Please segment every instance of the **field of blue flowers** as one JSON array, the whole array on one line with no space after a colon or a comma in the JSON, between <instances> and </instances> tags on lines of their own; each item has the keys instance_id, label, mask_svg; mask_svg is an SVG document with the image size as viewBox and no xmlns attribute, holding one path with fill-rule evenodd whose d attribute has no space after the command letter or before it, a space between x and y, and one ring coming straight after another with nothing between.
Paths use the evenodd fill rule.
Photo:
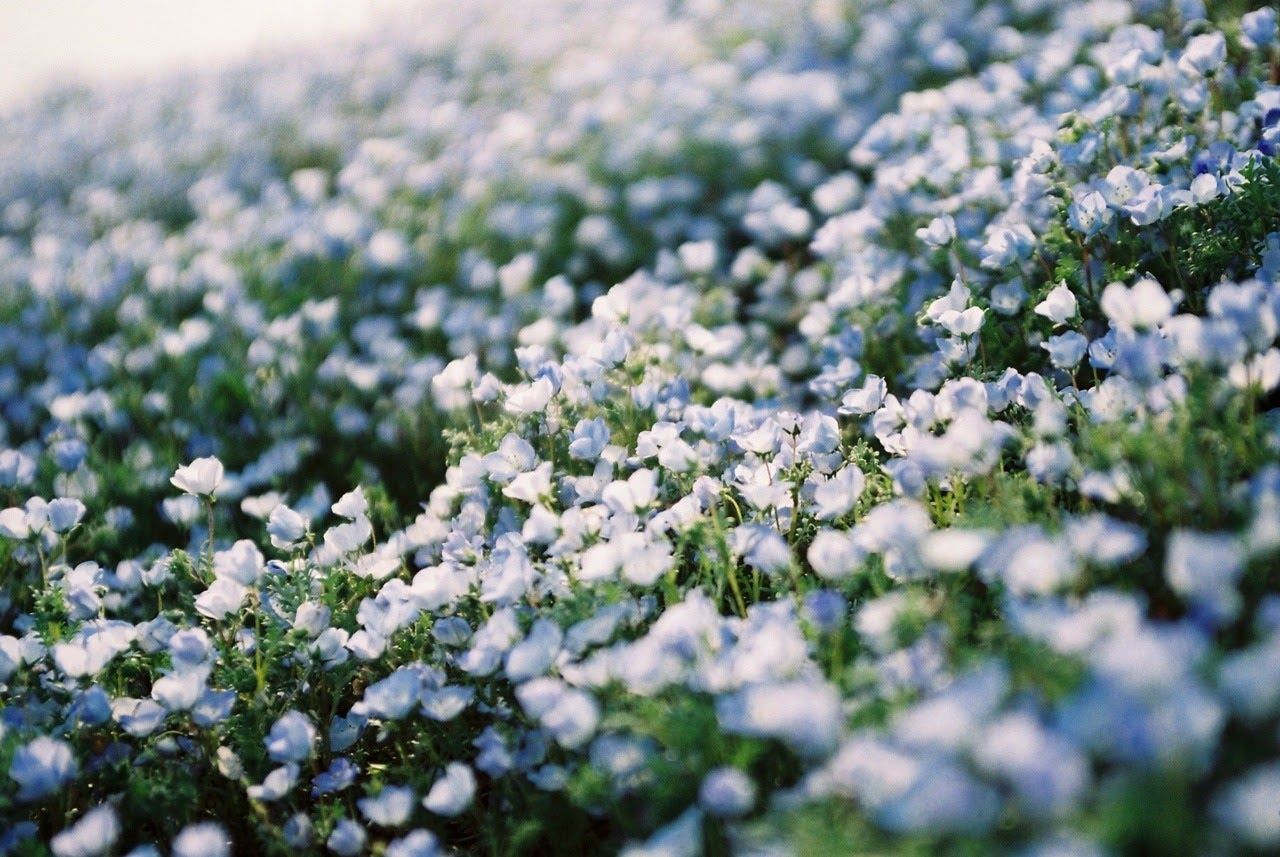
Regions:
<instances>
[{"instance_id":1,"label":"field of blue flowers","mask_svg":"<svg viewBox=\"0 0 1280 857\"><path fill-rule=\"evenodd\" d=\"M109 89L63 88L0 116L0 855L644 855L1012 854L1036 857L1277 853L1280 842L1280 51L1275 8L1232 0L472 0L352 45Z\"/></svg>"}]
</instances>

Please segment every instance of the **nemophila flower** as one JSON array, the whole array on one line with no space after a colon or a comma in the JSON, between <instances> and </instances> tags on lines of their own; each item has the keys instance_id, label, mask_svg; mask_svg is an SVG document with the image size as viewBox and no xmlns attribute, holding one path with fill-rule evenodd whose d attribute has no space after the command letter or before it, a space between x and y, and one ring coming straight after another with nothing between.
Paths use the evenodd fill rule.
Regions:
<instances>
[{"instance_id":1,"label":"nemophila flower","mask_svg":"<svg viewBox=\"0 0 1280 857\"><path fill-rule=\"evenodd\" d=\"M743 815L754 806L756 798L756 788L750 777L738 769L730 767L723 767L712 770L703 780L699 790L699 803L703 809L715 816L731 818Z\"/></svg>"},{"instance_id":2,"label":"nemophila flower","mask_svg":"<svg viewBox=\"0 0 1280 857\"><path fill-rule=\"evenodd\" d=\"M933 248L943 247L954 241L957 236L956 224L954 218L949 215L942 215L931 220L927 226L916 230L916 236L926 245Z\"/></svg>"},{"instance_id":3,"label":"nemophila flower","mask_svg":"<svg viewBox=\"0 0 1280 857\"><path fill-rule=\"evenodd\" d=\"M1192 202L1197 205L1202 205L1213 200L1222 194L1224 189L1222 184L1216 176L1208 173L1202 173L1192 180L1189 190Z\"/></svg>"},{"instance_id":4,"label":"nemophila flower","mask_svg":"<svg viewBox=\"0 0 1280 857\"><path fill-rule=\"evenodd\" d=\"M590 694L582 690L568 687L558 680L547 678L537 678L516 687L516 696L526 713L538 719L542 726L561 746L572 749L585 743L594 734L600 718L599 705Z\"/></svg>"},{"instance_id":5,"label":"nemophila flower","mask_svg":"<svg viewBox=\"0 0 1280 857\"><path fill-rule=\"evenodd\" d=\"M371 523L366 517L359 517L348 522L331 527L325 531L323 539L325 547L338 556L350 554L362 548L364 544L372 538L373 532Z\"/></svg>"},{"instance_id":6,"label":"nemophila flower","mask_svg":"<svg viewBox=\"0 0 1280 857\"><path fill-rule=\"evenodd\" d=\"M13 449L0 450L0 485L10 488L29 484L35 478L37 463L33 458L19 450Z\"/></svg>"},{"instance_id":7,"label":"nemophila flower","mask_svg":"<svg viewBox=\"0 0 1280 857\"><path fill-rule=\"evenodd\" d=\"M1049 292L1045 299L1034 308L1035 313L1049 319L1056 325L1063 325L1076 316L1078 309L1078 303L1074 294L1066 284L1062 281Z\"/></svg>"},{"instance_id":8,"label":"nemophila flower","mask_svg":"<svg viewBox=\"0 0 1280 857\"><path fill-rule=\"evenodd\" d=\"M161 704L150 699L137 699L126 697L118 697L112 701L112 717L125 732L136 737L142 737L152 734L163 722L169 712Z\"/></svg>"},{"instance_id":9,"label":"nemophila flower","mask_svg":"<svg viewBox=\"0 0 1280 857\"><path fill-rule=\"evenodd\" d=\"M206 689L191 708L191 718L198 726L209 727L224 722L231 714L235 707L237 696L234 690L221 690Z\"/></svg>"},{"instance_id":10,"label":"nemophila flower","mask_svg":"<svg viewBox=\"0 0 1280 857\"><path fill-rule=\"evenodd\" d=\"M534 504L551 496L552 474L552 462L544 462L530 471L518 474L511 481L502 491L504 496L530 504Z\"/></svg>"},{"instance_id":11,"label":"nemophila flower","mask_svg":"<svg viewBox=\"0 0 1280 857\"><path fill-rule=\"evenodd\" d=\"M638 469L623 480L615 480L605 487L602 493L602 500L613 512L634 514L651 506L656 501L658 488L656 474L650 469Z\"/></svg>"},{"instance_id":12,"label":"nemophila flower","mask_svg":"<svg viewBox=\"0 0 1280 857\"><path fill-rule=\"evenodd\" d=\"M821 589L812 591L805 596L801 615L818 629L824 631L837 631L847 618L848 603L842 595L832 590Z\"/></svg>"},{"instance_id":13,"label":"nemophila flower","mask_svg":"<svg viewBox=\"0 0 1280 857\"><path fill-rule=\"evenodd\" d=\"M0 535L10 539L24 540L31 534L31 530L26 511L21 508L11 507L0 511Z\"/></svg>"},{"instance_id":14,"label":"nemophila flower","mask_svg":"<svg viewBox=\"0 0 1280 857\"><path fill-rule=\"evenodd\" d=\"M1178 69L1188 73L1202 75L1212 74L1220 68L1226 57L1226 40L1221 32L1213 32L1194 36L1188 42L1178 62Z\"/></svg>"},{"instance_id":15,"label":"nemophila flower","mask_svg":"<svg viewBox=\"0 0 1280 857\"><path fill-rule=\"evenodd\" d=\"M791 548L775 528L765 525L755 525L749 524L736 527L732 533L733 549L734 553L739 556L751 567L766 574L775 574L790 569L792 561Z\"/></svg>"},{"instance_id":16,"label":"nemophila flower","mask_svg":"<svg viewBox=\"0 0 1280 857\"><path fill-rule=\"evenodd\" d=\"M1272 348L1262 354L1255 355L1246 362L1233 363L1228 370L1228 381L1235 387L1241 389L1255 388L1266 394L1280 385L1280 350Z\"/></svg>"},{"instance_id":17,"label":"nemophila flower","mask_svg":"<svg viewBox=\"0 0 1280 857\"><path fill-rule=\"evenodd\" d=\"M1140 280L1131 287L1127 287L1120 283L1111 283L1102 291L1101 304L1103 311L1116 327L1123 330L1151 328L1159 325L1171 316L1174 304L1172 300L1159 283L1149 277Z\"/></svg>"},{"instance_id":18,"label":"nemophila flower","mask_svg":"<svg viewBox=\"0 0 1280 857\"><path fill-rule=\"evenodd\" d=\"M437 779L422 802L424 807L435 814L450 817L458 815L470 806L476 789L476 780L472 770L468 765L452 762L446 766L444 774Z\"/></svg>"},{"instance_id":19,"label":"nemophila flower","mask_svg":"<svg viewBox=\"0 0 1280 857\"><path fill-rule=\"evenodd\" d=\"M491 479L500 484L508 484L519 474L531 469L537 464L537 456L531 444L523 438L513 433L508 433L503 439L497 451L483 457L483 464Z\"/></svg>"},{"instance_id":20,"label":"nemophila flower","mask_svg":"<svg viewBox=\"0 0 1280 857\"><path fill-rule=\"evenodd\" d=\"M161 501L161 507L166 518L171 522L181 527L187 527L197 522L200 518L202 513L199 498L189 495L184 495L179 497L167 498Z\"/></svg>"},{"instance_id":21,"label":"nemophila flower","mask_svg":"<svg viewBox=\"0 0 1280 857\"><path fill-rule=\"evenodd\" d=\"M422 713L427 717L440 722L450 721L462 713L471 703L474 697L474 691L470 688L458 686L446 686L432 690L424 690L421 696Z\"/></svg>"},{"instance_id":22,"label":"nemophila flower","mask_svg":"<svg viewBox=\"0 0 1280 857\"><path fill-rule=\"evenodd\" d=\"M922 541L919 550L922 560L932 568L942 571L960 571L975 563L985 551L992 541L991 533L984 531L953 528L928 533Z\"/></svg>"},{"instance_id":23,"label":"nemophila flower","mask_svg":"<svg viewBox=\"0 0 1280 857\"><path fill-rule=\"evenodd\" d=\"M397 827L404 824L409 819L416 801L414 790L407 786L384 786L377 795L360 799L357 803L361 812L367 820L382 827Z\"/></svg>"},{"instance_id":24,"label":"nemophila flower","mask_svg":"<svg viewBox=\"0 0 1280 857\"><path fill-rule=\"evenodd\" d=\"M367 837L367 833L360 824L349 818L341 818L334 826L326 842L328 849L341 857L353 857L363 852Z\"/></svg>"},{"instance_id":25,"label":"nemophila flower","mask_svg":"<svg viewBox=\"0 0 1280 857\"><path fill-rule=\"evenodd\" d=\"M248 591L246 587L230 578L219 577L195 599L195 608L200 614L216 621L224 619L229 615L238 611L242 605Z\"/></svg>"},{"instance_id":26,"label":"nemophila flower","mask_svg":"<svg viewBox=\"0 0 1280 857\"><path fill-rule=\"evenodd\" d=\"M245 539L236 541L229 549L215 552L213 559L214 565L214 574L219 578L226 578L246 586L254 585L265 570L265 559L252 541Z\"/></svg>"},{"instance_id":27,"label":"nemophila flower","mask_svg":"<svg viewBox=\"0 0 1280 857\"><path fill-rule=\"evenodd\" d=\"M1224 534L1207 534L1178 529L1171 535L1166 548L1164 574L1173 591L1211 611L1216 619L1221 620L1232 618L1239 609L1240 596L1236 587L1244 566L1244 549L1235 536Z\"/></svg>"},{"instance_id":28,"label":"nemophila flower","mask_svg":"<svg viewBox=\"0 0 1280 857\"><path fill-rule=\"evenodd\" d=\"M108 803L87 811L69 827L56 835L50 841L51 850L58 857L89 857L111 851L120 834L120 824L115 811Z\"/></svg>"},{"instance_id":29,"label":"nemophila flower","mask_svg":"<svg viewBox=\"0 0 1280 857\"><path fill-rule=\"evenodd\" d=\"M1045 728L1027 713L1013 713L1004 716L985 728L974 749L974 759L980 767L1007 780L1017 792L1020 802L1035 814L1058 816L1076 807L1090 782L1088 762L1084 754L1062 737Z\"/></svg>"},{"instance_id":30,"label":"nemophila flower","mask_svg":"<svg viewBox=\"0 0 1280 857\"><path fill-rule=\"evenodd\" d=\"M1241 42L1247 49L1256 50L1266 47L1275 41L1277 32L1277 13L1274 8L1266 7L1244 14L1240 21L1242 36Z\"/></svg>"},{"instance_id":31,"label":"nemophila flower","mask_svg":"<svg viewBox=\"0 0 1280 857\"><path fill-rule=\"evenodd\" d=\"M261 784L247 786L246 794L253 800L268 802L273 802L284 798L293 788L297 781L299 773L299 766L295 763L290 763L274 769L266 776Z\"/></svg>"},{"instance_id":32,"label":"nemophila flower","mask_svg":"<svg viewBox=\"0 0 1280 857\"><path fill-rule=\"evenodd\" d=\"M188 465L179 466L170 480L173 485L187 494L205 497L212 497L224 478L224 469L222 463L215 457L196 458Z\"/></svg>"},{"instance_id":33,"label":"nemophila flower","mask_svg":"<svg viewBox=\"0 0 1280 857\"><path fill-rule=\"evenodd\" d=\"M405 836L389 841L385 853L389 857L437 857L441 853L436 835L426 830L420 829L411 832Z\"/></svg>"},{"instance_id":34,"label":"nemophila flower","mask_svg":"<svg viewBox=\"0 0 1280 857\"><path fill-rule=\"evenodd\" d=\"M201 822L184 827L172 841L171 848L174 857L228 857L231 853L231 841L222 825L211 822Z\"/></svg>"},{"instance_id":35,"label":"nemophila flower","mask_svg":"<svg viewBox=\"0 0 1280 857\"><path fill-rule=\"evenodd\" d=\"M848 533L825 529L818 532L808 548L807 557L810 565L819 576L829 580L837 580L850 576L860 567L865 557L865 553Z\"/></svg>"},{"instance_id":36,"label":"nemophila flower","mask_svg":"<svg viewBox=\"0 0 1280 857\"><path fill-rule=\"evenodd\" d=\"M364 706L369 715L383 719L397 720L406 716L418 701L421 685L420 677L410 668L400 668L390 675L366 688L363 699Z\"/></svg>"},{"instance_id":37,"label":"nemophila flower","mask_svg":"<svg viewBox=\"0 0 1280 857\"><path fill-rule=\"evenodd\" d=\"M986 243L983 245L981 263L984 268L995 269L1006 267L1023 258L1030 250L1034 243L1034 237L1027 226L1023 224L1015 224L1010 226L997 227L988 232Z\"/></svg>"},{"instance_id":38,"label":"nemophila flower","mask_svg":"<svg viewBox=\"0 0 1280 857\"><path fill-rule=\"evenodd\" d=\"M305 714L291 709L275 721L265 742L268 753L275 762L304 762L311 754L316 736L316 728Z\"/></svg>"},{"instance_id":39,"label":"nemophila flower","mask_svg":"<svg viewBox=\"0 0 1280 857\"><path fill-rule=\"evenodd\" d=\"M45 508L48 525L53 532L60 534L65 534L75 527L81 520L86 512L86 508L83 502L75 498L58 498L49 502Z\"/></svg>"},{"instance_id":40,"label":"nemophila flower","mask_svg":"<svg viewBox=\"0 0 1280 857\"><path fill-rule=\"evenodd\" d=\"M206 691L205 683L207 679L207 671L203 669L190 669L160 677L153 682L151 694L153 698L171 711L179 711L191 709Z\"/></svg>"},{"instance_id":41,"label":"nemophila flower","mask_svg":"<svg viewBox=\"0 0 1280 857\"><path fill-rule=\"evenodd\" d=\"M1076 331L1069 331L1065 333L1050 337L1045 342L1041 343L1041 347L1048 352L1051 364L1056 368L1068 370L1075 368L1085 356L1089 343L1086 337Z\"/></svg>"},{"instance_id":42,"label":"nemophila flower","mask_svg":"<svg viewBox=\"0 0 1280 857\"><path fill-rule=\"evenodd\" d=\"M559 625L550 620L542 619L534 624L527 637L508 651L505 660L505 671L511 682L519 682L541 675L550 667L559 651L563 637L563 633Z\"/></svg>"},{"instance_id":43,"label":"nemophila flower","mask_svg":"<svg viewBox=\"0 0 1280 857\"><path fill-rule=\"evenodd\" d=\"M1220 789L1214 800L1211 811L1215 820L1238 835L1253 847L1263 849L1275 846L1280 840L1280 821L1272 809L1280 795L1280 767L1272 763L1257 766Z\"/></svg>"},{"instance_id":44,"label":"nemophila flower","mask_svg":"<svg viewBox=\"0 0 1280 857\"><path fill-rule=\"evenodd\" d=\"M905 833L922 848L957 836L980 848L1091 855L1117 843L1095 830L1101 790L1166 803L1193 821L1191 849L1250 847L1252 799L1226 797L1257 763L1240 739L1271 733L1280 703L1275 680L1277 613L1257 578L1280 539L1280 483L1258 473L1270 432L1280 242L1250 207L1263 203L1280 102L1266 79L1275 15L1221 20L1246 53L1222 57L1201 3L1065 4L1035 11L995 1L966 18L912 0L873 0L851 18L786 8L746 24L628 0L599 28L574 27L573 10L489 2L434 19L426 31L285 68L264 63L231 116L218 94L236 72L105 101L91 93L5 118L15 150L0 158L0 270L25 287L0 311L0 485L19 490L0 517L8 559L25 583L0 596L0 612L18 618L0 635L0 680L14 701L2 727L15 750L39 733L119 727L120 738L84 760L83 789L97 790L102 772L180 763L198 745L181 724L271 743L271 722L259 723L230 686L238 662L260 665L264 693L324 729L328 753L353 752L298 789L291 766L250 766L256 800L276 800L280 813L235 824L262 847L316 848L319 829L335 853L361 853L370 842L361 825L312 806L369 773L370 792L398 782L423 791L413 718L426 718L439 752L429 767L474 766L506 810L540 822L554 801L570 848L578 814L616 839L617 801L584 801L570 783L584 765L630 807L637 853L696 853L707 817L752 814L752 831L791 847L807 805L838 799L892 849ZM198 456L232 445L243 465L207 494L264 523L275 551L270 564L229 512L210 548L216 583L167 548L167 520L191 530L193 558L205 534L205 506L195 493L162 498L174 442ZM1071 687L1020 670L1016 697L1005 682L975 690L955 666L972 660L965 628L975 577L989 630L985 655L997 664L1025 646L1044 647L1079 667ZM1182 432L1207 442L1221 414L1243 437L1219 462L1239 484L1210 497L1168 490L1144 457L1177 447ZM672 752L664 719L680 718L681 741L752 735L755 769L792 756L794 789ZM412 799L387 853L435 853L471 841L492 807L462 810L434 834L415 830ZM676 777L706 777L694 807L651 813L665 783L646 772L661 757ZM334 478L386 482L381 520L407 522L375 535L362 490L331 501ZM1108 271L1177 270L1166 306L1143 295L1143 281L1104 291ZM40 824L0 833L0 850L75 819L49 816L55 800L15 804ZM79 498L89 530L57 533L46 497ZM110 698L119 665L143 668L146 699ZM287 119L288 136L314 154L242 145ZM245 767L225 746L219 774L247 786ZM224 392L262 406L227 423ZM1188 787L1171 798L1153 770L1175 769ZM901 55L901 74L867 77L878 58ZM358 287L307 299L315 277ZM1180 456L1179 479L1204 480L1197 455ZM795 72L819 41L829 69ZM645 741L617 729L639 716L654 727ZM853 710L891 711L844 733ZM1184 795L1215 794L1226 810L1188 804ZM1173 528L1167 521L1200 519L1211 535ZM684 717L683 705L712 705L717 717ZM857 177L831 159L847 151Z\"/></svg>"},{"instance_id":45,"label":"nemophila flower","mask_svg":"<svg viewBox=\"0 0 1280 857\"><path fill-rule=\"evenodd\" d=\"M316 796L344 790L354 783L359 774L359 769L348 757L340 756L333 759L328 769L313 778L312 795Z\"/></svg>"},{"instance_id":46,"label":"nemophila flower","mask_svg":"<svg viewBox=\"0 0 1280 857\"><path fill-rule=\"evenodd\" d=\"M306 535L309 527L309 522L307 518L283 504L279 504L270 513L268 521L267 531L270 536L272 545L278 549L285 550L291 549L296 543Z\"/></svg>"},{"instance_id":47,"label":"nemophila flower","mask_svg":"<svg viewBox=\"0 0 1280 857\"><path fill-rule=\"evenodd\" d=\"M291 816L282 827L282 837L285 843L291 847L300 849L308 847L311 843L314 832L314 827L309 816L305 813L299 812Z\"/></svg>"},{"instance_id":48,"label":"nemophila flower","mask_svg":"<svg viewBox=\"0 0 1280 857\"><path fill-rule=\"evenodd\" d=\"M814 515L820 520L828 521L842 516L852 510L866 486L866 477L856 465L848 464L828 478L817 483L813 490Z\"/></svg>"},{"instance_id":49,"label":"nemophila flower","mask_svg":"<svg viewBox=\"0 0 1280 857\"><path fill-rule=\"evenodd\" d=\"M604 420L597 418L589 420L582 420L576 425L569 444L569 452L572 457L588 461L593 461L599 457L610 440L610 432Z\"/></svg>"},{"instance_id":50,"label":"nemophila flower","mask_svg":"<svg viewBox=\"0 0 1280 857\"><path fill-rule=\"evenodd\" d=\"M52 793L76 777L79 767L69 744L56 738L40 736L17 748L13 755L8 772L10 777L19 787L17 798L22 801L36 800Z\"/></svg>"},{"instance_id":51,"label":"nemophila flower","mask_svg":"<svg viewBox=\"0 0 1280 857\"><path fill-rule=\"evenodd\" d=\"M1094 236L1109 225L1114 218L1114 214L1109 207L1107 198L1100 191L1092 190L1085 193L1071 203L1068 209L1068 222L1073 229L1088 238Z\"/></svg>"},{"instance_id":52,"label":"nemophila flower","mask_svg":"<svg viewBox=\"0 0 1280 857\"><path fill-rule=\"evenodd\" d=\"M779 739L804 755L822 754L834 747L841 728L841 719L838 696L832 688L824 683L794 681L753 685L717 700L716 708L720 726L730 732Z\"/></svg>"}]
</instances>

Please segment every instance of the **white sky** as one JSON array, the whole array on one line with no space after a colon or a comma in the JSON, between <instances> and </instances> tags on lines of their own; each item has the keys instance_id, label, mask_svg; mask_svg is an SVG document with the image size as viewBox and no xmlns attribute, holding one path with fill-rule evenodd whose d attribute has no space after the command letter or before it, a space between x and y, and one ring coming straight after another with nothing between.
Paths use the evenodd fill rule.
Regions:
<instances>
[{"instance_id":1,"label":"white sky","mask_svg":"<svg viewBox=\"0 0 1280 857\"><path fill-rule=\"evenodd\" d=\"M57 80L112 81L175 69L216 65L251 55L257 49L319 42L364 30L399 7L408 6L408 0L0 0L0 104L13 103Z\"/></svg>"}]
</instances>

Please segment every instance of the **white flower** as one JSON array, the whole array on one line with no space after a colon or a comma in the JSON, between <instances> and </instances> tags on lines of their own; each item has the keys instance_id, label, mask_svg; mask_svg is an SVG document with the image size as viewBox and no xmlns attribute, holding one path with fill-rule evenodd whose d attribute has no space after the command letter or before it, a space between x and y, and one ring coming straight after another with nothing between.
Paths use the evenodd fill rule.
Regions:
<instances>
[{"instance_id":1,"label":"white flower","mask_svg":"<svg viewBox=\"0 0 1280 857\"><path fill-rule=\"evenodd\" d=\"M1193 179L1190 186L1190 191L1193 201L1198 205L1206 203L1218 197L1222 191L1221 183L1217 177L1209 173L1202 173Z\"/></svg>"},{"instance_id":2,"label":"white flower","mask_svg":"<svg viewBox=\"0 0 1280 857\"><path fill-rule=\"evenodd\" d=\"M196 496L212 496L222 481L224 474L223 464L215 457L204 457L196 459L187 465L178 467L170 481L175 487L188 494Z\"/></svg>"},{"instance_id":3,"label":"white flower","mask_svg":"<svg viewBox=\"0 0 1280 857\"><path fill-rule=\"evenodd\" d=\"M655 472L648 469L640 469L631 474L626 480L615 480L603 489L602 498L605 504L613 511L619 513L634 513L647 508L653 504L657 497L657 481Z\"/></svg>"},{"instance_id":4,"label":"white flower","mask_svg":"<svg viewBox=\"0 0 1280 857\"><path fill-rule=\"evenodd\" d=\"M402 837L388 841L384 857L440 857L441 853L438 840L434 834L424 829L417 829Z\"/></svg>"},{"instance_id":5,"label":"white flower","mask_svg":"<svg viewBox=\"0 0 1280 857\"><path fill-rule=\"evenodd\" d=\"M1102 183L1101 192L1110 206L1117 207L1123 207L1132 199L1137 196L1151 184L1150 178L1146 173L1124 165L1119 165L1111 169Z\"/></svg>"},{"instance_id":6,"label":"white flower","mask_svg":"<svg viewBox=\"0 0 1280 857\"><path fill-rule=\"evenodd\" d=\"M323 539L324 545L336 555L344 555L352 553L360 549L372 537L373 533L371 522L367 518L361 517L330 528L325 532Z\"/></svg>"}]
</instances>

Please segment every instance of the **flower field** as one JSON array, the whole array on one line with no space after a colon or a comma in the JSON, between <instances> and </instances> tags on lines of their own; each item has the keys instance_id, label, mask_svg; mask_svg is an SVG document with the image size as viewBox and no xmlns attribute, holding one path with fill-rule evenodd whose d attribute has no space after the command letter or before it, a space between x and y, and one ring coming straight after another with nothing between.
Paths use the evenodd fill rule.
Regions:
<instances>
[{"instance_id":1,"label":"flower field","mask_svg":"<svg viewBox=\"0 0 1280 857\"><path fill-rule=\"evenodd\" d=\"M541 855L1237 855L1280 851L1280 38L1273 6L1228 0L474 0L432 4L410 24L345 45L113 87L58 89L0 115L0 855Z\"/></svg>"}]
</instances>

